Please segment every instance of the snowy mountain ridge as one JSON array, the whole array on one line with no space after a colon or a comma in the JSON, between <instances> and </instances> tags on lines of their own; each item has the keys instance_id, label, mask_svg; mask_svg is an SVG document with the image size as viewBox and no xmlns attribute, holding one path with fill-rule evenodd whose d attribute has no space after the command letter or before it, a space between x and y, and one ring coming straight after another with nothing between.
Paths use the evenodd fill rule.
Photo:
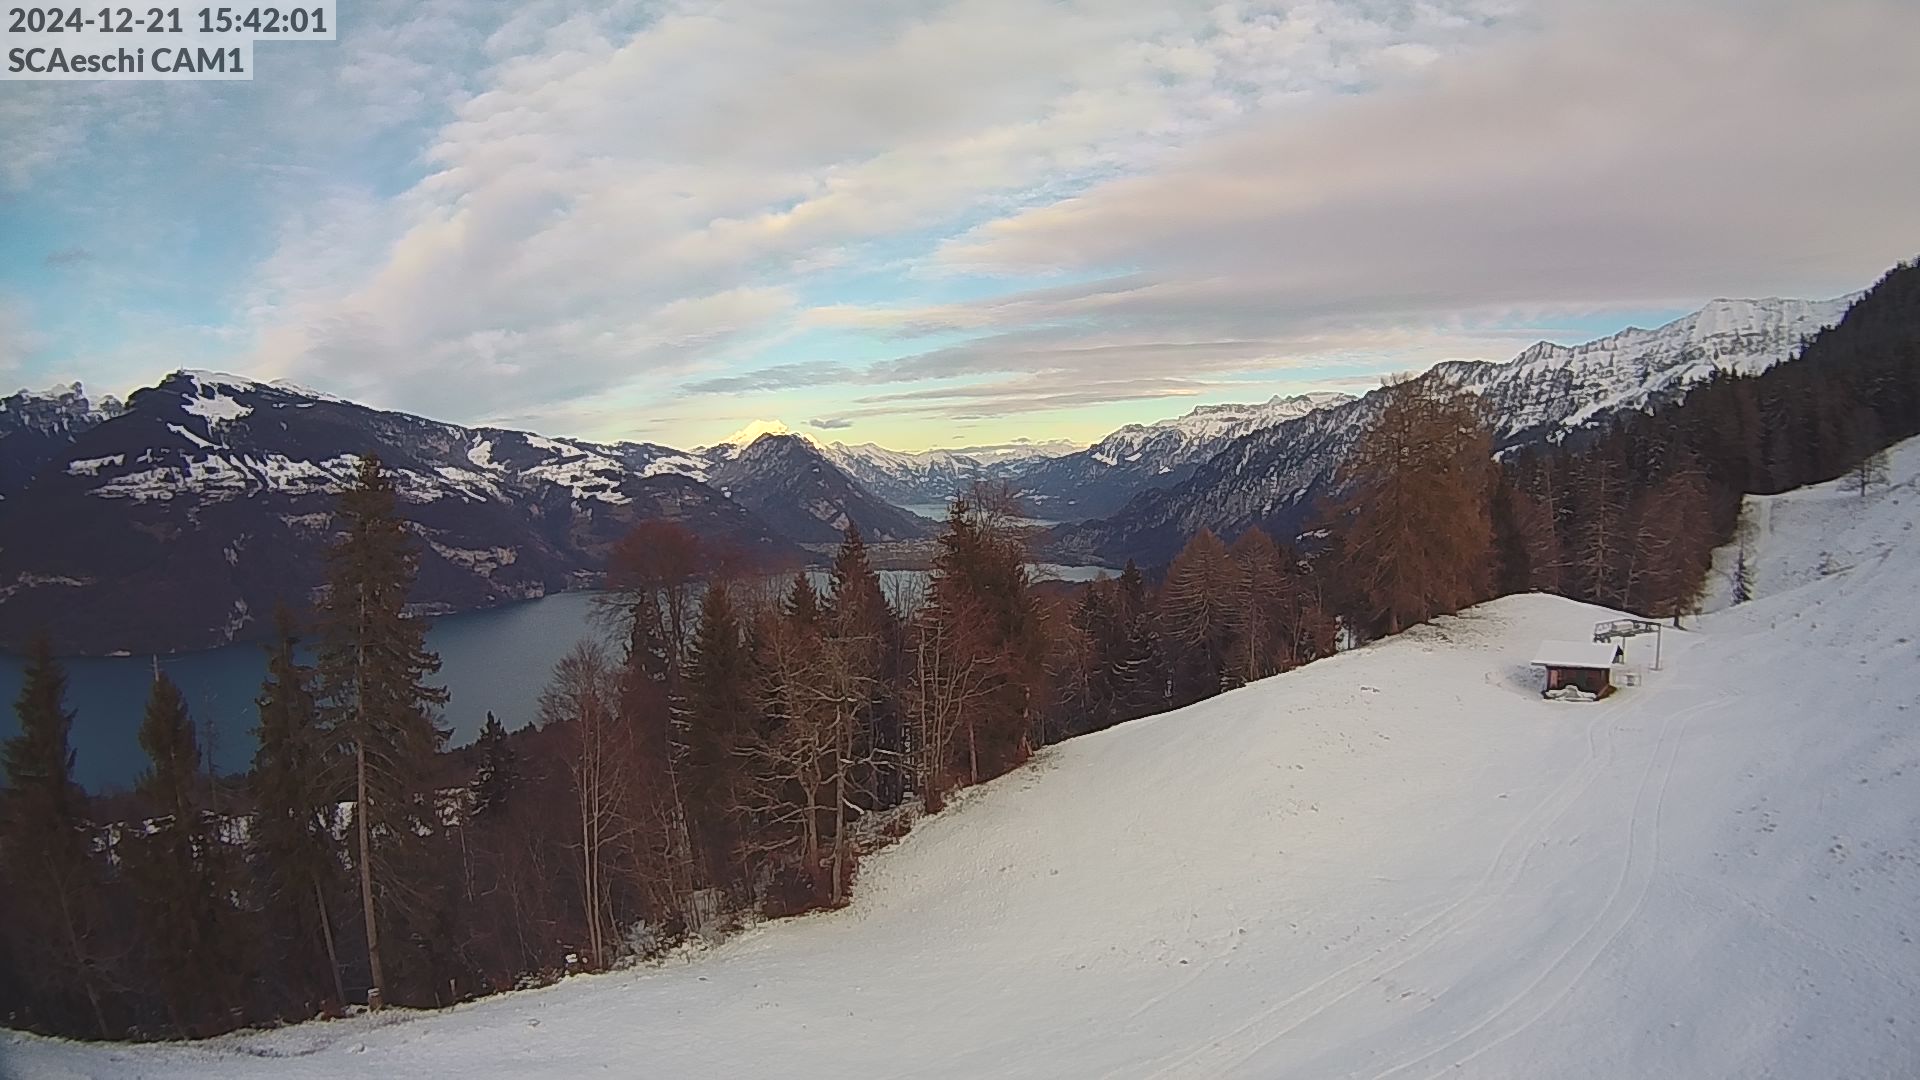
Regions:
<instances>
[{"instance_id":1,"label":"snowy mountain ridge","mask_svg":"<svg viewBox=\"0 0 1920 1080\"><path fill-rule=\"evenodd\" d=\"M168 651L221 644L256 632L277 602L305 605L322 581L335 495L351 480L361 455L376 451L392 476L422 550L416 601L432 612L465 610L591 584L615 541L641 521L677 521L711 541L782 560L802 555L793 539L697 477L708 465L669 448L642 443L595 444L497 428L471 428L368 407L290 387L219 373L180 371L133 395L122 413L76 432L0 508L0 635L13 647L44 627L67 652Z\"/></svg>"},{"instance_id":2,"label":"snowy mountain ridge","mask_svg":"<svg viewBox=\"0 0 1920 1080\"><path fill-rule=\"evenodd\" d=\"M803 434L831 462L871 492L897 506L910 508L941 504L968 490L974 482L1011 478L1032 463L1080 450L1079 444L1058 440L902 452L871 443L825 442Z\"/></svg>"},{"instance_id":3,"label":"snowy mountain ridge","mask_svg":"<svg viewBox=\"0 0 1920 1080\"><path fill-rule=\"evenodd\" d=\"M31 479L32 475L85 431L123 412L126 406L112 395L90 401L79 382L36 391L23 389L0 399L0 499L13 497Z\"/></svg>"},{"instance_id":4,"label":"snowy mountain ridge","mask_svg":"<svg viewBox=\"0 0 1920 1080\"><path fill-rule=\"evenodd\" d=\"M1340 392L1314 392L1300 395L1276 395L1264 403L1250 404L1227 403L1198 406L1182 416L1157 421L1147 427L1179 430L1196 440L1231 438L1304 415L1315 410L1341 404L1353 399L1353 395ZM1127 433L1138 429L1137 424L1119 430Z\"/></svg>"},{"instance_id":5,"label":"snowy mountain ridge","mask_svg":"<svg viewBox=\"0 0 1920 1080\"><path fill-rule=\"evenodd\" d=\"M1824 301L1772 298L1753 300L1715 299L1696 311L1652 330L1633 327L1574 347L1541 341L1504 364L1453 360L1437 365L1429 373L1479 393L1494 406L1497 436L1503 440L1533 429L1558 428L1555 438L1614 411L1644 409L1720 373L1754 375L1792 356L1807 338L1838 321L1863 293L1858 292Z\"/></svg>"},{"instance_id":6,"label":"snowy mountain ridge","mask_svg":"<svg viewBox=\"0 0 1920 1080\"><path fill-rule=\"evenodd\" d=\"M1683 397L1690 388L1723 371L1753 374L1794 357L1807 339L1838 322L1861 293L1828 300L1720 300L1653 330L1632 328L1575 347L1540 342L1506 362L1457 361L1438 364L1416 378L1447 382L1472 391L1486 403L1497 449L1561 438L1627 410L1645 410ZM1055 537L1060 556L1165 561L1200 527L1231 536L1255 523L1284 531L1301 525L1314 498L1328 490L1335 471L1385 399L1377 389L1360 398L1322 408L1232 440L1179 483L1142 491L1105 519L1068 528Z\"/></svg>"},{"instance_id":7,"label":"snowy mountain ridge","mask_svg":"<svg viewBox=\"0 0 1920 1080\"><path fill-rule=\"evenodd\" d=\"M1354 400L1345 393L1319 392L1275 397L1264 403L1203 405L1175 418L1122 427L1081 452L1034 463L1012 477L1035 515L1055 520L1076 520L1109 514L1143 491L1177 485L1195 469L1237 439Z\"/></svg>"}]
</instances>

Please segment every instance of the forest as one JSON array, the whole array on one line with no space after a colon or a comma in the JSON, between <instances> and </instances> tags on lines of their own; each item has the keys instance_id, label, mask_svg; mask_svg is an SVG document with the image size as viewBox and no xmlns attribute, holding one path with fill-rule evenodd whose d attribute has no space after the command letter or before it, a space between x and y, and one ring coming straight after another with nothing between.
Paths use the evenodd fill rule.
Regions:
<instances>
[{"instance_id":1,"label":"forest","mask_svg":"<svg viewBox=\"0 0 1920 1080\"><path fill-rule=\"evenodd\" d=\"M107 812L74 783L64 671L43 642L16 704L22 733L5 744L0 834L0 1021L11 1027L88 1038L183 1038L390 1005L431 1007L663 956L751 922L848 904L863 859L967 788L1009 773L1051 743L1192 703L1503 594L1545 590L1678 623L1697 609L1715 548L1738 540L1741 497L1844 477L1864 490L1883 480L1883 449L1920 432L1920 266L1895 269L1795 359L1754 377L1719 376L1679 401L1496 458L1480 401L1425 380L1395 381L1310 531L1297 536L1195 534L1170 564L1077 586L1034 580L1016 493L982 486L952 501L923 601L903 612L888 602L858 531L849 528L822 590L806 575L773 574L668 522L642 524L611 555L603 604L614 647L585 641L547 673L538 723L511 732L491 718L473 746L448 749L423 621L408 609L415 545L390 476L370 457L338 502L326 597L313 611L282 611L257 701L259 752L244 776L211 776L179 689L157 672L139 735L151 761L132 804Z\"/></svg>"}]
</instances>

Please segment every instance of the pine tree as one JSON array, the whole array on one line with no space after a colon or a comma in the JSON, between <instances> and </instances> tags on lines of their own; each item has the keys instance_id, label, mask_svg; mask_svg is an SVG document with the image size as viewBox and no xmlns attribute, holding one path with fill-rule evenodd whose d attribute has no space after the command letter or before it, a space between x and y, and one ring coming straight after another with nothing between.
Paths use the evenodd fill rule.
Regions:
<instances>
[{"instance_id":1,"label":"pine tree","mask_svg":"<svg viewBox=\"0 0 1920 1080\"><path fill-rule=\"evenodd\" d=\"M857 783L862 796L885 808L896 805L904 798L907 772L904 765L907 749L903 706L892 688L900 682L903 642L899 616L886 597L857 526L849 522L830 573L831 596L824 606L828 633L836 642L836 659L854 665L854 671L841 673L855 677L869 690L868 699L855 711L864 770Z\"/></svg>"},{"instance_id":2,"label":"pine tree","mask_svg":"<svg viewBox=\"0 0 1920 1080\"><path fill-rule=\"evenodd\" d=\"M447 734L435 724L434 707L445 702L447 692L424 683L439 667L439 659L425 647L425 620L409 615L406 602L416 574L416 554L398 513L395 486L376 456L363 456L354 483L341 495L336 514L343 535L329 554L329 587L322 611L323 635L318 667L329 724L336 740L352 759L356 846L370 972L369 1007L378 1010L385 1002L386 976L380 944L381 914L402 915L419 904L421 893L408 855L439 822L432 810L427 772Z\"/></svg>"},{"instance_id":3,"label":"pine tree","mask_svg":"<svg viewBox=\"0 0 1920 1080\"><path fill-rule=\"evenodd\" d=\"M972 784L1001 774L1027 760L1039 735L1040 697L1048 651L1042 615L1033 593L1023 536L1016 524L1018 504L1007 486L979 485L968 495L951 503L947 529L939 539L928 605L922 619L946 624L928 640L971 649L971 655L956 655L948 670L979 672L992 689L960 715L960 742L966 753L966 775Z\"/></svg>"},{"instance_id":4,"label":"pine tree","mask_svg":"<svg viewBox=\"0 0 1920 1080\"><path fill-rule=\"evenodd\" d=\"M1753 598L1753 585L1745 547L1743 544L1737 552L1735 565L1732 576L1732 590L1731 603L1737 605L1747 602Z\"/></svg>"},{"instance_id":5,"label":"pine tree","mask_svg":"<svg viewBox=\"0 0 1920 1080\"><path fill-rule=\"evenodd\" d=\"M821 605L819 597L805 571L798 571L795 575L783 604L783 613L791 620L800 625L812 626L818 623L821 617Z\"/></svg>"},{"instance_id":6,"label":"pine tree","mask_svg":"<svg viewBox=\"0 0 1920 1080\"><path fill-rule=\"evenodd\" d=\"M99 950L93 934L99 915L99 868L90 852L84 794L72 778L75 755L69 740L74 714L65 707L66 676L44 633L35 637L29 648L22 689L15 705L21 734L6 740L2 755L7 784L0 792L0 860L25 920L5 928L18 941L19 951L51 991L84 997L94 1035L105 1038L108 1031L103 1009Z\"/></svg>"},{"instance_id":7,"label":"pine tree","mask_svg":"<svg viewBox=\"0 0 1920 1080\"><path fill-rule=\"evenodd\" d=\"M490 710L475 744L479 760L471 786L473 814L478 821L503 813L507 809L519 780L517 754L503 725Z\"/></svg>"},{"instance_id":8,"label":"pine tree","mask_svg":"<svg viewBox=\"0 0 1920 1080\"><path fill-rule=\"evenodd\" d=\"M684 760L679 770L689 829L708 882L723 885L740 885L737 871L739 802L742 761L739 752L751 737L755 714L753 657L726 583L712 582L701 600L698 630L686 664L684 703L680 720Z\"/></svg>"},{"instance_id":9,"label":"pine tree","mask_svg":"<svg viewBox=\"0 0 1920 1080\"><path fill-rule=\"evenodd\" d=\"M341 881L341 854L335 836L339 787L338 764L322 723L314 686L315 672L298 662L298 635L291 613L283 606L276 613L276 637L269 649L268 671L257 702L260 721L250 783L257 810L248 843L264 879L264 905L282 946L284 967L297 973L297 983L304 992L331 991L336 1005L345 1006L330 898L337 896Z\"/></svg>"},{"instance_id":10,"label":"pine tree","mask_svg":"<svg viewBox=\"0 0 1920 1080\"><path fill-rule=\"evenodd\" d=\"M151 978L160 988L177 1029L188 1035L205 1035L223 1027L228 1010L237 1005L244 967L237 917L228 899L235 883L226 847L203 812L201 753L183 696L169 677L157 672L138 737L152 764L137 786L156 814L144 834L124 838L129 873L136 885L145 939L151 954Z\"/></svg>"}]
</instances>

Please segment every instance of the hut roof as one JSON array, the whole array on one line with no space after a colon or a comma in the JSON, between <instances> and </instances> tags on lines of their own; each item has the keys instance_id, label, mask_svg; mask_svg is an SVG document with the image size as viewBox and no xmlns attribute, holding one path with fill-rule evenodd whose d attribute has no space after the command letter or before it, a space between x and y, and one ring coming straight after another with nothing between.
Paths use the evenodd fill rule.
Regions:
<instances>
[{"instance_id":1,"label":"hut roof","mask_svg":"<svg viewBox=\"0 0 1920 1080\"><path fill-rule=\"evenodd\" d=\"M1603 669L1612 666L1616 652L1616 644L1580 641L1546 640L1541 643L1531 663L1535 666L1566 668Z\"/></svg>"}]
</instances>

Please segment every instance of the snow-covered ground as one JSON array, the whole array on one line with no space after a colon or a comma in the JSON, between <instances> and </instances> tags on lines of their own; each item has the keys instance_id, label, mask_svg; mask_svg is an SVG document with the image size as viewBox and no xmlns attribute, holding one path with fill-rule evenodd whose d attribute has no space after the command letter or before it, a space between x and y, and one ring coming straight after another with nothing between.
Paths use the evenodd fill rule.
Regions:
<instances>
[{"instance_id":1,"label":"snow-covered ground","mask_svg":"<svg viewBox=\"0 0 1920 1080\"><path fill-rule=\"evenodd\" d=\"M37 1077L1032 1077L1920 1077L1920 557L1912 540L1920 453L1911 445L1895 456L1895 486L1862 498L1818 489L1770 499L1773 531L1749 550L1759 564L1760 598L1665 635L1663 671L1650 671L1650 641L1632 643L1644 681L1596 704L1544 702L1526 661L1542 638L1579 638L1612 612L1548 596L1514 597L1187 709L1072 742L964 800L867 865L850 910L764 926L686 964L593 977L435 1013L385 1015L181 1045L112 1048L0 1035L0 1073ZM1848 553L1814 574L1819 549Z\"/></svg>"}]
</instances>

